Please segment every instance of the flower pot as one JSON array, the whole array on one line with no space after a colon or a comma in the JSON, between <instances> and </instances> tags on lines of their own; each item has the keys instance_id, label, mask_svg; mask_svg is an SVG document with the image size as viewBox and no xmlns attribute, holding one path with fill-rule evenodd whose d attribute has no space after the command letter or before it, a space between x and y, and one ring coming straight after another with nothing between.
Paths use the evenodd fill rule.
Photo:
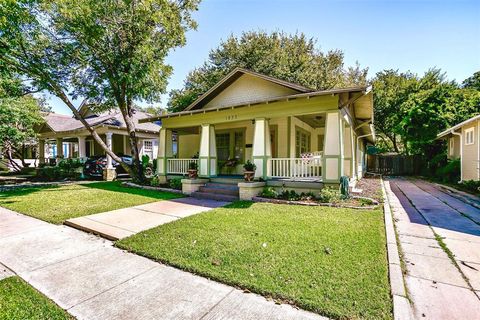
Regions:
<instances>
[{"instance_id":1,"label":"flower pot","mask_svg":"<svg viewBox=\"0 0 480 320\"><path fill-rule=\"evenodd\" d=\"M255 171L244 171L244 177L245 181L250 182L254 180Z\"/></svg>"},{"instance_id":2,"label":"flower pot","mask_svg":"<svg viewBox=\"0 0 480 320\"><path fill-rule=\"evenodd\" d=\"M196 169L189 169L188 171L188 175L189 179L196 179L198 176L198 170Z\"/></svg>"}]
</instances>

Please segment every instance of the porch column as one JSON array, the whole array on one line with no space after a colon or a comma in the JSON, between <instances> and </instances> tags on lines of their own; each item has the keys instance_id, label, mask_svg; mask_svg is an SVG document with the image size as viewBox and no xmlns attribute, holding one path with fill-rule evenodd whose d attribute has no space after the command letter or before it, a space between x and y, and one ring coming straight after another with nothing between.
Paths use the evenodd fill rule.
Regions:
<instances>
[{"instance_id":1,"label":"porch column","mask_svg":"<svg viewBox=\"0 0 480 320\"><path fill-rule=\"evenodd\" d=\"M354 163L354 157L353 132L353 128L346 124L344 130L344 175L349 176L350 180L355 178Z\"/></svg>"},{"instance_id":2,"label":"porch column","mask_svg":"<svg viewBox=\"0 0 480 320\"><path fill-rule=\"evenodd\" d=\"M199 153L199 176L204 177L209 177L217 175L217 157L216 142L215 129L213 125L207 124L202 124L201 127L200 148Z\"/></svg>"},{"instance_id":3,"label":"porch column","mask_svg":"<svg viewBox=\"0 0 480 320\"><path fill-rule=\"evenodd\" d=\"M172 136L172 130L168 129L162 127L159 132L159 142L157 160L157 175L161 183L165 183L167 174L168 173L167 168L167 159L173 157Z\"/></svg>"},{"instance_id":4,"label":"porch column","mask_svg":"<svg viewBox=\"0 0 480 320\"><path fill-rule=\"evenodd\" d=\"M112 134L111 132L107 132L106 135L106 143L108 150L112 151ZM112 160L111 156L107 153L106 152L106 156L107 164L106 169L113 169Z\"/></svg>"},{"instance_id":5,"label":"porch column","mask_svg":"<svg viewBox=\"0 0 480 320\"><path fill-rule=\"evenodd\" d=\"M343 140L344 136L343 132L344 124L339 112L335 111L326 113L325 132L325 142L323 160L322 178L325 183L334 183L338 184L342 175L344 175L344 147Z\"/></svg>"},{"instance_id":6,"label":"porch column","mask_svg":"<svg viewBox=\"0 0 480 320\"><path fill-rule=\"evenodd\" d=\"M84 136L79 136L78 139L78 157L81 158L81 159L86 157L86 137Z\"/></svg>"},{"instance_id":7,"label":"porch column","mask_svg":"<svg viewBox=\"0 0 480 320\"><path fill-rule=\"evenodd\" d=\"M57 138L56 141L56 157L57 163L62 159L64 158L63 151L63 139L61 138Z\"/></svg>"},{"instance_id":8,"label":"porch column","mask_svg":"<svg viewBox=\"0 0 480 320\"><path fill-rule=\"evenodd\" d=\"M45 164L45 139L39 139L38 142L38 152L39 164Z\"/></svg>"},{"instance_id":9,"label":"porch column","mask_svg":"<svg viewBox=\"0 0 480 320\"><path fill-rule=\"evenodd\" d=\"M253 163L256 165L255 178L261 178L266 179L270 170L269 165L270 167L271 149L271 141L270 136L269 121L264 118L256 118L255 120L252 153Z\"/></svg>"}]
</instances>

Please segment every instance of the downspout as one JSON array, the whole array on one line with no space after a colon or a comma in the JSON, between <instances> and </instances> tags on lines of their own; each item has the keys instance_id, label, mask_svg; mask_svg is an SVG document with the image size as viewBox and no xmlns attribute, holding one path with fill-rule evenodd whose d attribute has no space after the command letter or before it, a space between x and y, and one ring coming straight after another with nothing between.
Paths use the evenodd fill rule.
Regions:
<instances>
[{"instance_id":1,"label":"downspout","mask_svg":"<svg viewBox=\"0 0 480 320\"><path fill-rule=\"evenodd\" d=\"M374 129L372 124L370 124L370 131L372 131L368 134L362 135L357 137L357 157L356 157L358 160L359 148L359 143L360 139L371 136L373 136L373 137L375 141ZM362 167L362 174L363 172L363 168L364 170L363 166ZM363 165L363 158L362 160L362 165ZM357 172L358 170L358 165L357 167Z\"/></svg>"},{"instance_id":2,"label":"downspout","mask_svg":"<svg viewBox=\"0 0 480 320\"><path fill-rule=\"evenodd\" d=\"M454 135L459 136L460 138L460 172L461 174L459 183L462 182L463 178L463 166L462 162L463 152L463 147L462 134L460 133L458 133L453 130L451 130L451 134Z\"/></svg>"}]
</instances>

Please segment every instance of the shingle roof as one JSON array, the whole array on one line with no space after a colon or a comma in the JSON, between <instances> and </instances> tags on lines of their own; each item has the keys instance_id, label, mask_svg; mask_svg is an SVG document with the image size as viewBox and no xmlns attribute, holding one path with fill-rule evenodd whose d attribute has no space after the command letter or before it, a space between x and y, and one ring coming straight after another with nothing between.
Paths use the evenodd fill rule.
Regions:
<instances>
[{"instance_id":1,"label":"shingle roof","mask_svg":"<svg viewBox=\"0 0 480 320\"><path fill-rule=\"evenodd\" d=\"M44 116L46 123L53 132L63 132L76 130L84 128L83 124L78 120L71 116L64 115L53 113L49 113ZM121 113L117 111L113 112L106 112L94 117L87 118L86 121L92 126L105 125L114 126L122 129L126 129L125 122ZM151 117L151 115L140 111L136 111L133 116L136 129L143 131L159 132L160 126L151 122L143 123L139 123L139 120Z\"/></svg>"}]
</instances>

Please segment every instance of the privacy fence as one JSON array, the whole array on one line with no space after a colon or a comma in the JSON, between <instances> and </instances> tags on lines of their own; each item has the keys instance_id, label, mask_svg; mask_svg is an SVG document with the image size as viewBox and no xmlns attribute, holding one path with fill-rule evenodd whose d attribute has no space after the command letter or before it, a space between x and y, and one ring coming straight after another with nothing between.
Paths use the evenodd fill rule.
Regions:
<instances>
[{"instance_id":1,"label":"privacy fence","mask_svg":"<svg viewBox=\"0 0 480 320\"><path fill-rule=\"evenodd\" d=\"M420 174L422 170L423 162L421 156L411 155L413 156L399 155L368 155L367 160L367 171L369 172L381 174L386 175L416 175Z\"/></svg>"}]
</instances>

